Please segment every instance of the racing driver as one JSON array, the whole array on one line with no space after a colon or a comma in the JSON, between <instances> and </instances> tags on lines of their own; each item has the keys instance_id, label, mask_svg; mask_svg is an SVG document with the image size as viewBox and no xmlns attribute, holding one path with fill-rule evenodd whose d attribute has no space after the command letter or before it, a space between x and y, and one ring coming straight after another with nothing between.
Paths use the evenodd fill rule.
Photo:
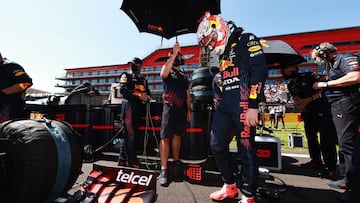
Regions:
<instances>
[{"instance_id":1,"label":"racing driver","mask_svg":"<svg viewBox=\"0 0 360 203\"><path fill-rule=\"evenodd\" d=\"M258 123L258 105L263 95L263 87L267 74L267 70L265 58L260 41L253 33L244 33L242 28L236 27L234 23L225 21L222 17L206 13L199 25L197 32L198 42L203 49L208 49L210 53L219 55L220 63L220 72L213 78L213 96L215 108L210 145L217 166L222 175L222 178L225 183L221 189L210 194L210 198L214 201L221 201L227 198L234 198L238 195L238 191L234 175L235 171L234 166L229 149L229 143L231 139L231 131L234 130L237 142L238 157L241 165L241 181L240 190L242 194L241 203L253 203L256 190L258 169L254 147L256 126Z\"/></svg>"}]
</instances>

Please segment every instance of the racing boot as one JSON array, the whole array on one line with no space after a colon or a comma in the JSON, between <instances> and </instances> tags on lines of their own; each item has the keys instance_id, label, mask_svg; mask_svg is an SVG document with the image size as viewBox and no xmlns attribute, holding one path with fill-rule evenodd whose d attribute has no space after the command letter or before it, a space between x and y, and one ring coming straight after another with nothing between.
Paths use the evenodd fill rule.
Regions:
<instances>
[{"instance_id":1,"label":"racing boot","mask_svg":"<svg viewBox=\"0 0 360 203\"><path fill-rule=\"evenodd\" d=\"M255 203L255 201L254 197L248 197L244 195L242 195L241 200L237 203Z\"/></svg>"},{"instance_id":2,"label":"racing boot","mask_svg":"<svg viewBox=\"0 0 360 203\"><path fill-rule=\"evenodd\" d=\"M238 189L236 183L232 184L227 184L225 183L221 189L221 190L216 191L210 194L210 199L214 201L221 201L225 199L230 199L238 196Z\"/></svg>"}]
</instances>

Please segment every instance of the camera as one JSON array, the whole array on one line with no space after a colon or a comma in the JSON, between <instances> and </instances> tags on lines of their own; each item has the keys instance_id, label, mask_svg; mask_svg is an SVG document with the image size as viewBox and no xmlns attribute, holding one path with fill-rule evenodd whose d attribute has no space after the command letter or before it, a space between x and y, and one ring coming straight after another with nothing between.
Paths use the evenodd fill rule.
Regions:
<instances>
[{"instance_id":1,"label":"camera","mask_svg":"<svg viewBox=\"0 0 360 203\"><path fill-rule=\"evenodd\" d=\"M316 92L312 87L312 86L314 83L322 80L322 78L321 76L311 72L306 72L304 73L298 73L296 77L291 79L288 85L288 89L291 95L291 96L296 97L303 98L310 97Z\"/></svg>"}]
</instances>

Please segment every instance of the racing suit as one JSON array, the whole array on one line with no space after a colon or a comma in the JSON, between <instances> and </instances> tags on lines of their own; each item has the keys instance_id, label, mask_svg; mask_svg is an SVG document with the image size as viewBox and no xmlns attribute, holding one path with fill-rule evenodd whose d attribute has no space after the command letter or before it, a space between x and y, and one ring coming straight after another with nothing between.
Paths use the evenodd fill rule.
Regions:
<instances>
[{"instance_id":1,"label":"racing suit","mask_svg":"<svg viewBox=\"0 0 360 203\"><path fill-rule=\"evenodd\" d=\"M231 132L234 128L237 142L238 154L240 159L242 178L242 184L240 189L243 194L250 197L255 195L257 181L258 167L256 162L255 149L254 147L256 128L245 125L245 116L248 108L258 109L261 95L263 95L263 88L264 82L267 77L267 69L264 54L258 38L254 35L250 33L244 33L233 43L230 51L229 58L221 61L220 68L220 72L214 77L213 84L215 112L214 113L211 140L210 144L215 160L217 166L222 175L224 182L231 185L235 182L234 177L234 169L229 148L229 143L231 140Z\"/></svg>"},{"instance_id":2,"label":"racing suit","mask_svg":"<svg viewBox=\"0 0 360 203\"><path fill-rule=\"evenodd\" d=\"M120 154L119 161L125 161L127 155L128 164L132 165L137 163L136 155L135 140L135 135L139 135L139 127L141 123L141 118L146 115L146 106L140 99L140 95L144 93L150 96L150 90L149 90L147 81L143 76L138 77L134 74L122 73L120 80L120 92L126 100L123 101L121 107L122 108L121 113L122 120L125 122L126 129L125 138L125 146L126 156L121 154L124 149L120 149Z\"/></svg>"},{"instance_id":3,"label":"racing suit","mask_svg":"<svg viewBox=\"0 0 360 203\"><path fill-rule=\"evenodd\" d=\"M28 116L24 108L25 106L25 90L31 86L32 86L32 80L22 67L18 64L5 60L0 62L0 91L1 91L0 98L0 123L6 121L4 120L19 118L27 118ZM11 94L4 94L1 90L7 88L15 84L19 84L18 85L23 91L17 93Z\"/></svg>"}]
</instances>

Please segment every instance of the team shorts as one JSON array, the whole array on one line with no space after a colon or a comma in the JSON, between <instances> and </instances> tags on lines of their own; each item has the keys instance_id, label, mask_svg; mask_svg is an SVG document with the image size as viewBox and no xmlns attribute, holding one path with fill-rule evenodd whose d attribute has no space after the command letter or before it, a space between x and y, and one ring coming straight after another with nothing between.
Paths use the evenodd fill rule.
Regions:
<instances>
[{"instance_id":1,"label":"team shorts","mask_svg":"<svg viewBox=\"0 0 360 203\"><path fill-rule=\"evenodd\" d=\"M180 136L181 136L185 135L187 126L187 107L185 106L180 106L169 104L164 104L163 107L161 126L161 130L160 135L161 138L172 138L173 134Z\"/></svg>"}]
</instances>

